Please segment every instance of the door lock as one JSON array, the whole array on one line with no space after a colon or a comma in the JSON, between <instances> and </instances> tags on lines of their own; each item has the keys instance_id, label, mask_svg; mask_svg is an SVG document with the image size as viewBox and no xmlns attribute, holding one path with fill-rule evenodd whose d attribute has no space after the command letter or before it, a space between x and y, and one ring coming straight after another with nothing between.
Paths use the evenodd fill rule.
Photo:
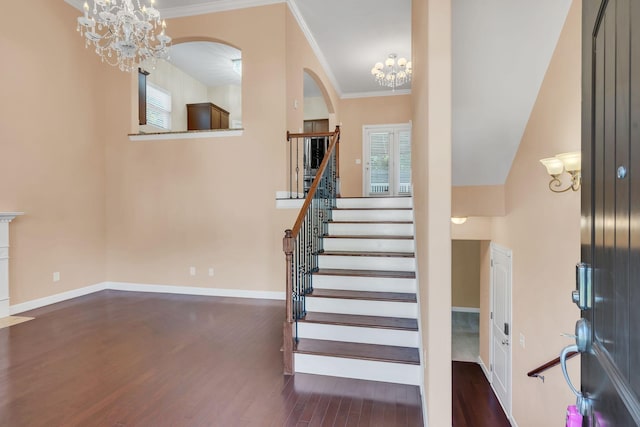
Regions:
<instances>
[{"instance_id":1,"label":"door lock","mask_svg":"<svg viewBox=\"0 0 640 427\"><path fill-rule=\"evenodd\" d=\"M575 332L576 344L565 347L560 354L560 363L563 375L569 387L576 397L577 398L576 405L583 416L589 415L591 411L591 400L583 395L573 384L568 374L566 365L568 354L576 351L582 353L587 352L591 350L591 326L587 319L579 319L576 323Z\"/></svg>"},{"instance_id":2,"label":"door lock","mask_svg":"<svg viewBox=\"0 0 640 427\"><path fill-rule=\"evenodd\" d=\"M502 339L502 344L505 345L509 345L509 340L507 339L503 340Z\"/></svg>"},{"instance_id":3,"label":"door lock","mask_svg":"<svg viewBox=\"0 0 640 427\"><path fill-rule=\"evenodd\" d=\"M592 308L592 270L591 266L585 263L578 263L576 266L576 289L572 293L572 301L582 310L586 310Z\"/></svg>"}]
</instances>

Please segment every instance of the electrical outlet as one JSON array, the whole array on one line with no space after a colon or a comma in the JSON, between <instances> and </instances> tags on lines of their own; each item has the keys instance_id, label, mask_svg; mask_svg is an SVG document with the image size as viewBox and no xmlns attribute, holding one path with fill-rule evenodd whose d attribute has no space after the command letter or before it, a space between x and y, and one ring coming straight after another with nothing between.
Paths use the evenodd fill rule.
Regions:
<instances>
[{"instance_id":1,"label":"electrical outlet","mask_svg":"<svg viewBox=\"0 0 640 427\"><path fill-rule=\"evenodd\" d=\"M210 276L214 276L214 267L213 269L212 267L208 269L208 275Z\"/></svg>"},{"instance_id":2,"label":"electrical outlet","mask_svg":"<svg viewBox=\"0 0 640 427\"><path fill-rule=\"evenodd\" d=\"M195 276L196 274L196 269L193 265L192 267L190 267L189 271L191 276Z\"/></svg>"},{"instance_id":3,"label":"electrical outlet","mask_svg":"<svg viewBox=\"0 0 640 427\"><path fill-rule=\"evenodd\" d=\"M60 281L60 272L54 272L53 275L53 282L57 282Z\"/></svg>"},{"instance_id":4,"label":"electrical outlet","mask_svg":"<svg viewBox=\"0 0 640 427\"><path fill-rule=\"evenodd\" d=\"M523 348L525 348L525 337L521 332L519 337L520 345Z\"/></svg>"}]
</instances>

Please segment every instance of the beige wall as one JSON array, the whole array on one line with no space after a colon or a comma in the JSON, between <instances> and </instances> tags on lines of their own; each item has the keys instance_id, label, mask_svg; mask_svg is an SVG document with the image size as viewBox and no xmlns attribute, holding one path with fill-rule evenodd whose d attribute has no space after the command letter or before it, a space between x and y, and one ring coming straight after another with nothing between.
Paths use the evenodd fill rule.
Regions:
<instances>
[{"instance_id":1,"label":"beige wall","mask_svg":"<svg viewBox=\"0 0 640 427\"><path fill-rule=\"evenodd\" d=\"M75 30L78 11L60 1L35 0L31 2L13 2L4 4L0 20L0 49L3 65L0 72L0 211L24 211L25 215L11 223L10 295L12 305L104 281L105 232L104 225L105 208L104 195L105 186L103 120L108 112L100 101L107 88L102 87L100 78L120 71L102 65L91 49L84 50L84 41ZM53 284L52 272L60 272L61 280ZM16 17L29 16L28 27Z\"/></svg>"},{"instance_id":2,"label":"beige wall","mask_svg":"<svg viewBox=\"0 0 640 427\"><path fill-rule=\"evenodd\" d=\"M110 117L107 152L108 280L140 283L181 285L250 290L284 291L284 260L281 241L284 229L291 226L297 211L275 209L274 196L285 181L285 159L283 152L287 122L287 5L279 4L269 6L175 19L167 23L175 40L202 39L223 41L243 51L243 120L244 132L242 136L192 140L130 142L126 136L127 112L118 111ZM126 104L131 96L130 87L115 82L108 101L112 110ZM269 84L264 84L264 69L271 70ZM196 277L189 276L189 266L196 266ZM207 270L212 267L216 274L208 277Z\"/></svg>"},{"instance_id":3,"label":"beige wall","mask_svg":"<svg viewBox=\"0 0 640 427\"><path fill-rule=\"evenodd\" d=\"M450 426L452 422L451 359L451 322L442 320L451 318L451 238L450 231L451 195L451 0L446 0L412 1L412 61L414 66L411 97L412 111L412 176L414 193L416 249L421 317L420 328L425 359L424 386L427 422L431 427Z\"/></svg>"},{"instance_id":4,"label":"beige wall","mask_svg":"<svg viewBox=\"0 0 640 427\"><path fill-rule=\"evenodd\" d=\"M327 119L329 118L329 114L324 98L320 96L310 97L305 96L303 108L304 108L304 120Z\"/></svg>"},{"instance_id":5,"label":"beige wall","mask_svg":"<svg viewBox=\"0 0 640 427\"><path fill-rule=\"evenodd\" d=\"M489 240L492 238L493 222L493 217L468 217L467 221L463 224L455 224L451 223L451 238L454 240Z\"/></svg>"},{"instance_id":6,"label":"beige wall","mask_svg":"<svg viewBox=\"0 0 640 427\"><path fill-rule=\"evenodd\" d=\"M461 217L478 216L482 217L501 216L505 215L505 194L503 185L496 185L492 186L460 186L452 187L452 216L457 217Z\"/></svg>"},{"instance_id":7,"label":"beige wall","mask_svg":"<svg viewBox=\"0 0 640 427\"><path fill-rule=\"evenodd\" d=\"M494 242L511 249L513 254L513 415L519 427L532 427L558 425L564 421L566 405L576 402L557 367L547 372L545 382L527 377L526 372L557 356L564 345L571 344L571 340L559 335L564 332L572 333L580 314L575 305L571 303L570 294L575 287L574 264L580 260L580 198L578 193L555 194L548 190L548 176L538 160L561 152L580 150L581 66L581 2L577 0L572 5L507 180L505 189L507 217L496 219L494 225ZM573 379L579 378L578 359L569 362ZM525 335L526 345L524 349L519 343L520 334Z\"/></svg>"},{"instance_id":8,"label":"beige wall","mask_svg":"<svg viewBox=\"0 0 640 427\"><path fill-rule=\"evenodd\" d=\"M389 96L351 99L341 99L340 104L340 119L342 123L342 131L340 147L340 169L342 184L342 195L346 197L362 197L362 183L363 175L362 168L363 150L362 145L363 139L362 130L364 125L393 124L408 123L411 119L411 97L407 94L397 96ZM356 164L356 159L360 159L362 164Z\"/></svg>"},{"instance_id":9,"label":"beige wall","mask_svg":"<svg viewBox=\"0 0 640 427\"><path fill-rule=\"evenodd\" d=\"M480 308L480 241L468 240L453 240L452 245L451 269L452 303L452 307Z\"/></svg>"}]
</instances>

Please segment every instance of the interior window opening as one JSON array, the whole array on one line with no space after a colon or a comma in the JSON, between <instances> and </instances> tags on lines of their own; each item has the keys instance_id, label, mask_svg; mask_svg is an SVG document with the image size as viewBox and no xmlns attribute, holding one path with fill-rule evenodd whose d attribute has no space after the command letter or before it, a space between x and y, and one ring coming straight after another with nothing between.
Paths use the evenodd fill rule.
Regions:
<instances>
[{"instance_id":1,"label":"interior window opening","mask_svg":"<svg viewBox=\"0 0 640 427\"><path fill-rule=\"evenodd\" d=\"M172 45L168 60L158 59L153 63L143 64L139 72L139 133L154 133L195 131L221 129L242 129L242 56L240 50L225 44L206 41L196 41Z\"/></svg>"}]
</instances>

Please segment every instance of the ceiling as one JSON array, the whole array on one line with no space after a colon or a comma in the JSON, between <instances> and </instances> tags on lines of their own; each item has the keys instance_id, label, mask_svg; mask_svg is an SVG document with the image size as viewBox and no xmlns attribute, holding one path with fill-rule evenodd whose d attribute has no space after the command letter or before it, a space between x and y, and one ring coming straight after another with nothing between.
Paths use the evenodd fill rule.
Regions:
<instances>
[{"instance_id":1,"label":"ceiling","mask_svg":"<svg viewBox=\"0 0 640 427\"><path fill-rule=\"evenodd\" d=\"M452 118L453 122L453 185L495 185L504 184L546 71L572 0L546 0L524 1L502 0L453 0ZM339 95L343 98L404 94L409 92L410 85L394 92L375 83L370 73L372 66L392 53L409 58L411 51L411 0L156 0L156 4L165 19L268 4L287 2ZM64 0L81 9L82 0ZM174 63L181 54L171 53ZM188 53L185 58L194 57Z\"/></svg>"}]
</instances>

